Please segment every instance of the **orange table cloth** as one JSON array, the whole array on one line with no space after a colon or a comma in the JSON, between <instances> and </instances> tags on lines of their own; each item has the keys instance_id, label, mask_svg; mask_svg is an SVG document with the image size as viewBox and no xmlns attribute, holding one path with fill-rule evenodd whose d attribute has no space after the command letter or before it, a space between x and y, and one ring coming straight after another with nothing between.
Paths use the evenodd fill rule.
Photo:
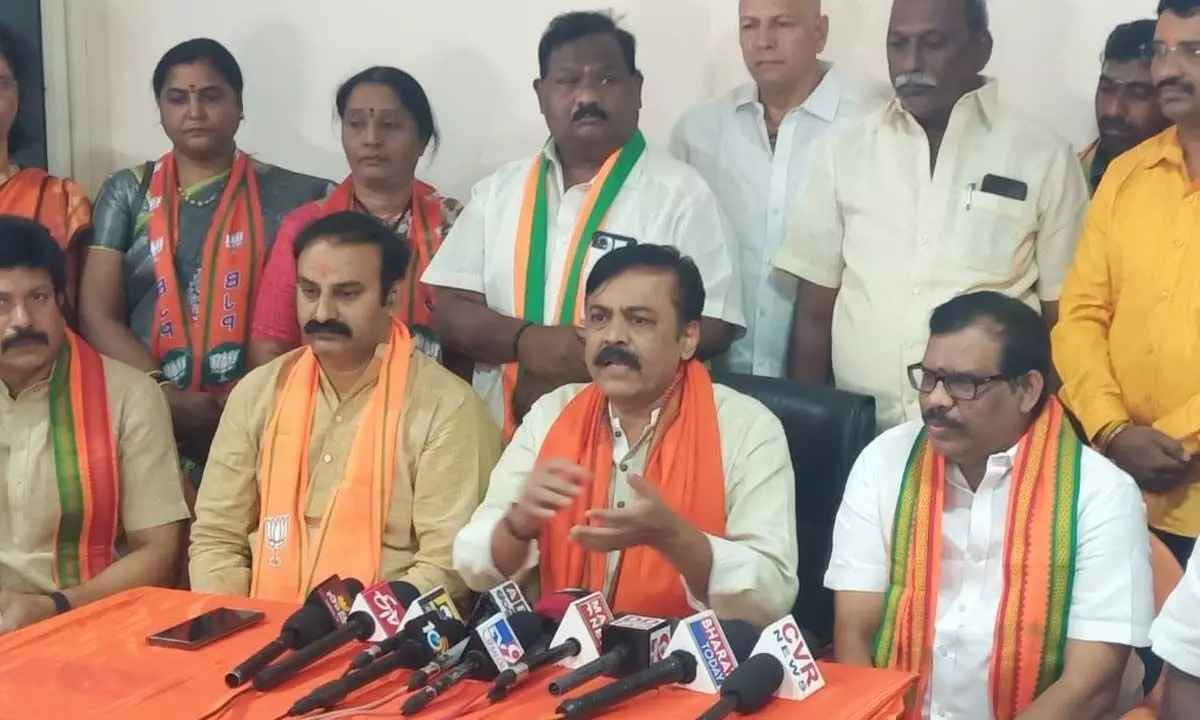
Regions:
<instances>
[{"instance_id":1,"label":"orange table cloth","mask_svg":"<svg viewBox=\"0 0 1200 720\"><path fill-rule=\"evenodd\" d=\"M0 718L145 719L197 720L232 694L222 682L227 671L276 637L283 620L296 608L291 605L144 587L123 593L0 638ZM775 701L756 716L765 719L879 720L897 718L915 678L905 673L822 664L828 686L802 703ZM235 699L219 720L274 720L315 687L337 678L362 646L351 643L269 693L248 692ZM196 651L151 647L145 641L149 635L221 606L265 611L267 621ZM469 719L537 720L554 717L559 698L551 698L544 689L556 671L545 668L502 703L460 716ZM713 697L669 687L633 701L605 715L616 720L639 718L695 718L714 702ZM435 702L415 718L438 718L482 692L486 685L469 681ZM403 672L350 697L344 706L357 706L397 692ZM399 712L400 700L379 708ZM575 693L602 684L599 680Z\"/></svg>"}]
</instances>

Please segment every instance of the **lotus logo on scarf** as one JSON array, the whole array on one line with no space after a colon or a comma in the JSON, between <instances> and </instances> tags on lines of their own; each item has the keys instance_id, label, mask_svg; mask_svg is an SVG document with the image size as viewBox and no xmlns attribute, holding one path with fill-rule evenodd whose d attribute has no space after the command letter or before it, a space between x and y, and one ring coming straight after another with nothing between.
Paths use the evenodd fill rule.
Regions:
<instances>
[{"instance_id":1,"label":"lotus logo on scarf","mask_svg":"<svg viewBox=\"0 0 1200 720\"><path fill-rule=\"evenodd\" d=\"M287 540L289 533L290 517L286 515L277 515L264 518L264 531L266 544L272 555L268 559L268 565L272 567L281 567L282 561L277 553Z\"/></svg>"},{"instance_id":2,"label":"lotus logo on scarf","mask_svg":"<svg viewBox=\"0 0 1200 720\"><path fill-rule=\"evenodd\" d=\"M150 250L152 257L158 257L162 252L164 248L164 238L159 237L150 241Z\"/></svg>"},{"instance_id":3,"label":"lotus logo on scarf","mask_svg":"<svg viewBox=\"0 0 1200 720\"><path fill-rule=\"evenodd\" d=\"M153 212L158 209L161 204L162 196L153 196L148 199L148 212Z\"/></svg>"},{"instance_id":4,"label":"lotus logo on scarf","mask_svg":"<svg viewBox=\"0 0 1200 720\"><path fill-rule=\"evenodd\" d=\"M226 235L225 240L225 245L227 249L233 250L241 247L244 243L244 232L238 231Z\"/></svg>"},{"instance_id":5,"label":"lotus logo on scarf","mask_svg":"<svg viewBox=\"0 0 1200 720\"><path fill-rule=\"evenodd\" d=\"M178 385L187 372L190 360L185 354L180 354L168 359L164 362L162 370L164 374L170 379Z\"/></svg>"}]
</instances>

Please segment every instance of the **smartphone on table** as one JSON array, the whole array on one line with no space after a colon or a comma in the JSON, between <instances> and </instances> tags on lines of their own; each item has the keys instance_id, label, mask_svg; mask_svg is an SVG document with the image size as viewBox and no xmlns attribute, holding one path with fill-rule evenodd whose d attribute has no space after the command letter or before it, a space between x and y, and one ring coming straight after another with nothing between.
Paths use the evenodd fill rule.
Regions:
<instances>
[{"instance_id":1,"label":"smartphone on table","mask_svg":"<svg viewBox=\"0 0 1200 720\"><path fill-rule=\"evenodd\" d=\"M222 607L205 613L149 636L147 640L149 645L187 650L195 650L208 645L215 641L262 622L266 618L263 612L234 609Z\"/></svg>"}]
</instances>

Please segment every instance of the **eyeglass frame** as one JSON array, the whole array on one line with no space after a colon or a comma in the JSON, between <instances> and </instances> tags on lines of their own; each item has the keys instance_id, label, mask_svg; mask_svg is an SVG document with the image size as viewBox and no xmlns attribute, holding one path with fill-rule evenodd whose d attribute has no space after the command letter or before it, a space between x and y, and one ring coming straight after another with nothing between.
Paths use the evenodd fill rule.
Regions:
<instances>
[{"instance_id":1,"label":"eyeglass frame","mask_svg":"<svg viewBox=\"0 0 1200 720\"><path fill-rule=\"evenodd\" d=\"M1174 44L1170 44L1155 40L1147 46L1147 57L1152 60L1159 59L1164 59L1170 55L1179 54L1184 61L1200 62L1200 41L1194 40L1186 40Z\"/></svg>"},{"instance_id":2,"label":"eyeglass frame","mask_svg":"<svg viewBox=\"0 0 1200 720\"><path fill-rule=\"evenodd\" d=\"M907 366L906 371L910 384L914 390L923 395L928 395L935 391L940 383L948 396L957 401L972 401L978 398L982 389L995 382L1012 382L1019 377L1006 373L1002 373L984 377L977 377L967 373L943 373L930 370L924 366L921 361ZM958 377L971 382L973 389L971 397L960 397L951 392L946 380L951 377ZM929 390L923 390L915 373L919 371L923 374L932 374L935 382Z\"/></svg>"}]
</instances>

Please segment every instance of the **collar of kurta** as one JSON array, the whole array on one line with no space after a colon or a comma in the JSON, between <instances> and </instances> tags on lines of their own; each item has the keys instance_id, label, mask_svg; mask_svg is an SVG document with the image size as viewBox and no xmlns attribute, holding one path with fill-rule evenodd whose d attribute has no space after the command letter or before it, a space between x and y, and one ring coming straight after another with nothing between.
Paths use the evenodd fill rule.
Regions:
<instances>
[{"instance_id":1,"label":"collar of kurta","mask_svg":"<svg viewBox=\"0 0 1200 720\"><path fill-rule=\"evenodd\" d=\"M831 63L820 61L822 79L802 104L797 108L827 122L832 122L836 119L842 97L842 84ZM734 89L732 99L736 110L762 108L757 85L751 82Z\"/></svg>"},{"instance_id":2,"label":"collar of kurta","mask_svg":"<svg viewBox=\"0 0 1200 720\"><path fill-rule=\"evenodd\" d=\"M540 154L550 161L553 180L560 194L565 192L564 183L564 175L561 161L558 155L555 141L551 136L543 145ZM622 185L622 190L638 187L641 175L641 168L646 157L646 152L641 156ZM589 188L591 184L590 182L581 187Z\"/></svg>"},{"instance_id":3,"label":"collar of kurta","mask_svg":"<svg viewBox=\"0 0 1200 720\"><path fill-rule=\"evenodd\" d=\"M1176 168L1185 168L1186 164L1176 125L1171 127L1143 143L1142 164L1143 168L1150 168L1160 164L1168 164Z\"/></svg>"},{"instance_id":4,"label":"collar of kurta","mask_svg":"<svg viewBox=\"0 0 1200 720\"><path fill-rule=\"evenodd\" d=\"M951 117L963 112L978 114L979 118L989 125L995 122L1000 107L998 81L984 75L982 86L962 96L956 103L951 113ZM898 96L894 96L886 107L884 117L888 119L904 118L916 122L915 118L904 108Z\"/></svg>"}]
</instances>

